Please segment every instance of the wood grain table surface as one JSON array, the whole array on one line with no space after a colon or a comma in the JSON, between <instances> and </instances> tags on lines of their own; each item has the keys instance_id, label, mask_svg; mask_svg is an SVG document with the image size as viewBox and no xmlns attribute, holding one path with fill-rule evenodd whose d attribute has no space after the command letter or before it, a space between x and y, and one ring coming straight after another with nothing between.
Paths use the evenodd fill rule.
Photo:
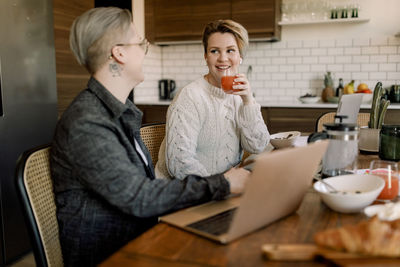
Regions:
<instances>
[{"instance_id":1,"label":"wood grain table surface","mask_svg":"<svg viewBox=\"0 0 400 267\"><path fill-rule=\"evenodd\" d=\"M300 208L293 214L271 224L226 245L222 245L204 238L179 229L164 223L160 223L130 242L106 260L99 266L178 266L292 266L327 266L327 262L308 261L304 262L270 261L263 256L261 246L268 243L281 244L296 244L313 243L313 235L319 231L330 228L338 227L348 224L355 224L368 218L362 213L348 214L337 213L331 210L321 202L317 193L311 187L305 196ZM400 266L400 260L374 259L357 259L353 260L337 260L333 266ZM377 155L359 155L359 168L368 168L371 160L378 159Z\"/></svg>"}]
</instances>

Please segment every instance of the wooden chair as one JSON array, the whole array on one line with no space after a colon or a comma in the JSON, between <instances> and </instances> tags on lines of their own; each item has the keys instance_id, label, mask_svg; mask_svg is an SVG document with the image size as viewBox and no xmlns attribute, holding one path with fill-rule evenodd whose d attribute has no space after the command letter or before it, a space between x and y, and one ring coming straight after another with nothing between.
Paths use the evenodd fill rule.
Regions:
<instances>
[{"instance_id":1,"label":"wooden chair","mask_svg":"<svg viewBox=\"0 0 400 267\"><path fill-rule=\"evenodd\" d=\"M334 117L336 113L337 112L327 112L329 113L322 114L317 120L316 126L316 130L317 132L321 132L323 129L323 124L328 123L333 123L334 121ZM357 119L357 123L360 127L364 126L368 126L368 124L370 117L370 113L359 113Z\"/></svg>"},{"instance_id":2,"label":"wooden chair","mask_svg":"<svg viewBox=\"0 0 400 267\"><path fill-rule=\"evenodd\" d=\"M63 261L61 247L59 237L59 231L56 213L56 208L53 190L53 183L51 177L49 156L50 158L50 145L44 145L24 152L18 160L16 170L16 183L17 193L20 198L26 223L31 240L35 259L37 266L63 266Z\"/></svg>"},{"instance_id":3,"label":"wooden chair","mask_svg":"<svg viewBox=\"0 0 400 267\"><path fill-rule=\"evenodd\" d=\"M158 155L160 147L165 135L165 123L157 123L153 124L147 124L142 126L140 130L141 136L141 137L143 141L150 153L152 160L154 166L155 166L158 160Z\"/></svg>"}]
</instances>

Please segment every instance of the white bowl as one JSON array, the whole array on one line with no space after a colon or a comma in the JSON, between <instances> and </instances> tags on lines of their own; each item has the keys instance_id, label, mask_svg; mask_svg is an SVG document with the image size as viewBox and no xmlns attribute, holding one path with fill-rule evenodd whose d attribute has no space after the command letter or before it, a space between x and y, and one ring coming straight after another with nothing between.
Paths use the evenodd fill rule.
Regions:
<instances>
[{"instance_id":1,"label":"white bowl","mask_svg":"<svg viewBox=\"0 0 400 267\"><path fill-rule=\"evenodd\" d=\"M367 174L353 174L349 175L343 175L324 179L324 182L328 183L341 192L335 193L330 193L327 187L320 181L314 183L314 188L319 194L324 203L333 210L344 213L353 213L361 211L364 208L372 203L378 196L382 190L385 184L384 180L378 176Z\"/></svg>"},{"instance_id":2,"label":"white bowl","mask_svg":"<svg viewBox=\"0 0 400 267\"><path fill-rule=\"evenodd\" d=\"M303 103L309 104L310 103L317 103L320 99L320 97L316 96L314 97L299 97L299 100Z\"/></svg>"},{"instance_id":3,"label":"white bowl","mask_svg":"<svg viewBox=\"0 0 400 267\"><path fill-rule=\"evenodd\" d=\"M298 131L290 131L286 132L283 132L274 134L270 136L270 143L277 149L282 148L289 147L293 146L294 143L301 133ZM286 137L291 136L288 138Z\"/></svg>"}]
</instances>

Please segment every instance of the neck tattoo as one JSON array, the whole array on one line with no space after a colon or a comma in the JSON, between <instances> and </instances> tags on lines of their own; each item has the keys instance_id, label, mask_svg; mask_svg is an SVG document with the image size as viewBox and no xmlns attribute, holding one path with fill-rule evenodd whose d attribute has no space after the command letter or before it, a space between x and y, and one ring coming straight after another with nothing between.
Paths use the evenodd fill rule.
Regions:
<instances>
[{"instance_id":1,"label":"neck tattoo","mask_svg":"<svg viewBox=\"0 0 400 267\"><path fill-rule=\"evenodd\" d=\"M111 73L113 77L120 77L121 75L122 66L121 68L116 62L113 62L109 64L109 70Z\"/></svg>"}]
</instances>

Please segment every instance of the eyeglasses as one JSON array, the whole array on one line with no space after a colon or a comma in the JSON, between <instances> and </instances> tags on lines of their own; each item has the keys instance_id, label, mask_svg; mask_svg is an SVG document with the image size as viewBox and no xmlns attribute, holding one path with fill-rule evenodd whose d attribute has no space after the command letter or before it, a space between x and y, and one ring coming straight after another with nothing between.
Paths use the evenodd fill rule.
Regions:
<instances>
[{"instance_id":1,"label":"eyeglasses","mask_svg":"<svg viewBox=\"0 0 400 267\"><path fill-rule=\"evenodd\" d=\"M148 40L146 38L141 41L141 42L136 43L118 44L114 45L117 46L129 46L138 45L145 51L145 55L147 54L149 47L150 44Z\"/></svg>"}]
</instances>

